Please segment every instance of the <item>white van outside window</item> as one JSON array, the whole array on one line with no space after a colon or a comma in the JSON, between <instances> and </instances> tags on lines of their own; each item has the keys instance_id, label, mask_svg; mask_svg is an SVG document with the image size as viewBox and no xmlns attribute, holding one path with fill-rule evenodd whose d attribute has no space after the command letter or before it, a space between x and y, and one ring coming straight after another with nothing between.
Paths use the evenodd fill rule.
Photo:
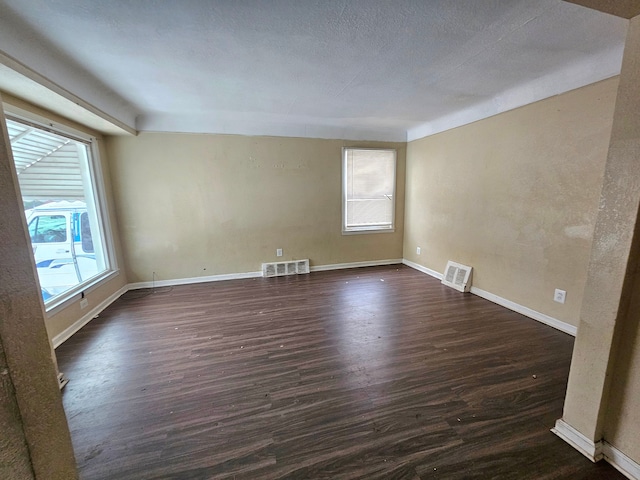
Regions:
<instances>
[{"instance_id":1,"label":"white van outside window","mask_svg":"<svg viewBox=\"0 0 640 480\"><path fill-rule=\"evenodd\" d=\"M21 119L8 116L7 125L31 243L43 300L48 311L71 297L83 291L112 272L112 264L105 232L106 217L102 213L99 191L102 187L99 167L91 138L77 138L67 133Z\"/></svg>"}]
</instances>

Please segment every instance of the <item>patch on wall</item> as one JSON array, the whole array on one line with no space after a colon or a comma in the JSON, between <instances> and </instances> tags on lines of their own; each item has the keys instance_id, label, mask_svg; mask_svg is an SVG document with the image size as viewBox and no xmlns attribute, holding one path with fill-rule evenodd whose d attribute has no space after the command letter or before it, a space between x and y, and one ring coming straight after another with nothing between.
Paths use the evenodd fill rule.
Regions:
<instances>
[{"instance_id":1,"label":"patch on wall","mask_svg":"<svg viewBox=\"0 0 640 480\"><path fill-rule=\"evenodd\" d=\"M564 232L567 237L572 238L578 238L588 240L592 239L593 233L593 226L589 225L577 225L573 226L569 226L564 228Z\"/></svg>"}]
</instances>

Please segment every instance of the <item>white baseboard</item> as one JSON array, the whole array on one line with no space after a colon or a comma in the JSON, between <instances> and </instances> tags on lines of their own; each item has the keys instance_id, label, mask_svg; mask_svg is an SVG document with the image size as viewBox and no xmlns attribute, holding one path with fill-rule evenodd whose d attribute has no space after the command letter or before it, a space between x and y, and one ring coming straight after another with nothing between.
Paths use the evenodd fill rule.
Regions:
<instances>
[{"instance_id":1,"label":"white baseboard","mask_svg":"<svg viewBox=\"0 0 640 480\"><path fill-rule=\"evenodd\" d=\"M594 442L585 436L573 427L559 418L551 431L588 458L590 461L596 462L603 459L609 463L628 478L632 480L640 480L640 464L629 457L605 440Z\"/></svg>"},{"instance_id":2,"label":"white baseboard","mask_svg":"<svg viewBox=\"0 0 640 480\"><path fill-rule=\"evenodd\" d=\"M606 461L631 480L640 480L640 464L636 462L606 441L603 442L602 452Z\"/></svg>"},{"instance_id":3,"label":"white baseboard","mask_svg":"<svg viewBox=\"0 0 640 480\"><path fill-rule=\"evenodd\" d=\"M319 265L310 267L310 271L313 272L335 270L355 268L377 266L392 265L396 264L400 264L404 261L401 259L384 259L386 260L367 261L335 264Z\"/></svg>"},{"instance_id":4,"label":"white baseboard","mask_svg":"<svg viewBox=\"0 0 640 480\"><path fill-rule=\"evenodd\" d=\"M403 264L422 272L435 278L442 281L443 274L413 262L403 258L402 262Z\"/></svg>"},{"instance_id":5,"label":"white baseboard","mask_svg":"<svg viewBox=\"0 0 640 480\"><path fill-rule=\"evenodd\" d=\"M241 279L262 277L262 271L256 271L254 272L236 273L197 277L162 280L131 283L127 286L132 290L147 288L171 286L193 284L218 281ZM363 267L387 265L398 264L402 264L402 259L384 259L386 260L368 261L325 265L311 266L310 272L344 269Z\"/></svg>"},{"instance_id":6,"label":"white baseboard","mask_svg":"<svg viewBox=\"0 0 640 480\"><path fill-rule=\"evenodd\" d=\"M262 277L262 271L258 271L256 272L251 272L227 274L186 278L182 278L166 280L158 280L154 282L149 281L143 282L130 283L128 286L130 290L158 287L172 286L192 284L239 279Z\"/></svg>"},{"instance_id":7,"label":"white baseboard","mask_svg":"<svg viewBox=\"0 0 640 480\"><path fill-rule=\"evenodd\" d=\"M577 331L577 327L521 305L478 288L472 286L470 290L471 293L486 299L490 301L528 317L550 326L575 337Z\"/></svg>"},{"instance_id":8,"label":"white baseboard","mask_svg":"<svg viewBox=\"0 0 640 480\"><path fill-rule=\"evenodd\" d=\"M472 286L470 290L471 293L516 312L545 324L576 337L577 327L549 316L486 291ZM405 259L403 259L402 263L415 269L441 280L443 276L441 273Z\"/></svg>"},{"instance_id":9,"label":"white baseboard","mask_svg":"<svg viewBox=\"0 0 640 480\"><path fill-rule=\"evenodd\" d=\"M603 441L594 442L585 436L573 427L561 419L559 419L551 430L555 434L584 455L593 462L597 462L603 458Z\"/></svg>"},{"instance_id":10,"label":"white baseboard","mask_svg":"<svg viewBox=\"0 0 640 480\"><path fill-rule=\"evenodd\" d=\"M128 285L125 285L104 300L86 313L79 319L57 335L51 339L54 349L61 345L84 326L101 313L105 309L114 302L121 296L129 290Z\"/></svg>"}]
</instances>

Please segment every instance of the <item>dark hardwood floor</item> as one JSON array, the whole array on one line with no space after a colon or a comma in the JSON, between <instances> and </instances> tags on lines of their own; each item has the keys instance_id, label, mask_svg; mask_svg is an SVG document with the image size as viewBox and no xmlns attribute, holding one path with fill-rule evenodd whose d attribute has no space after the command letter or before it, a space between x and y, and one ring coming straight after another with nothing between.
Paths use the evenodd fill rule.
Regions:
<instances>
[{"instance_id":1,"label":"dark hardwood floor","mask_svg":"<svg viewBox=\"0 0 640 480\"><path fill-rule=\"evenodd\" d=\"M129 292L56 350L60 367L71 380L62 394L82 479L353 479L621 479L625 478L604 462L593 464L549 431L561 414L574 338L475 296L444 288L437 280L402 265L315 273L305 276L231 281L165 288L144 297L141 291Z\"/></svg>"}]
</instances>

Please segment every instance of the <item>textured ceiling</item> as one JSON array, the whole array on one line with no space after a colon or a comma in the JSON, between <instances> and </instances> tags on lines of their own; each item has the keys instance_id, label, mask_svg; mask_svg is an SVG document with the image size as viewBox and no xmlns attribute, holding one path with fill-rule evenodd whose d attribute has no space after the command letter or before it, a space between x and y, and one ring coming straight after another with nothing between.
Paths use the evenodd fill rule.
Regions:
<instances>
[{"instance_id":1,"label":"textured ceiling","mask_svg":"<svg viewBox=\"0 0 640 480\"><path fill-rule=\"evenodd\" d=\"M362 139L405 140L439 132L618 74L628 21L559 0L267 0L0 0L0 51L116 119L138 130L282 135Z\"/></svg>"}]
</instances>

